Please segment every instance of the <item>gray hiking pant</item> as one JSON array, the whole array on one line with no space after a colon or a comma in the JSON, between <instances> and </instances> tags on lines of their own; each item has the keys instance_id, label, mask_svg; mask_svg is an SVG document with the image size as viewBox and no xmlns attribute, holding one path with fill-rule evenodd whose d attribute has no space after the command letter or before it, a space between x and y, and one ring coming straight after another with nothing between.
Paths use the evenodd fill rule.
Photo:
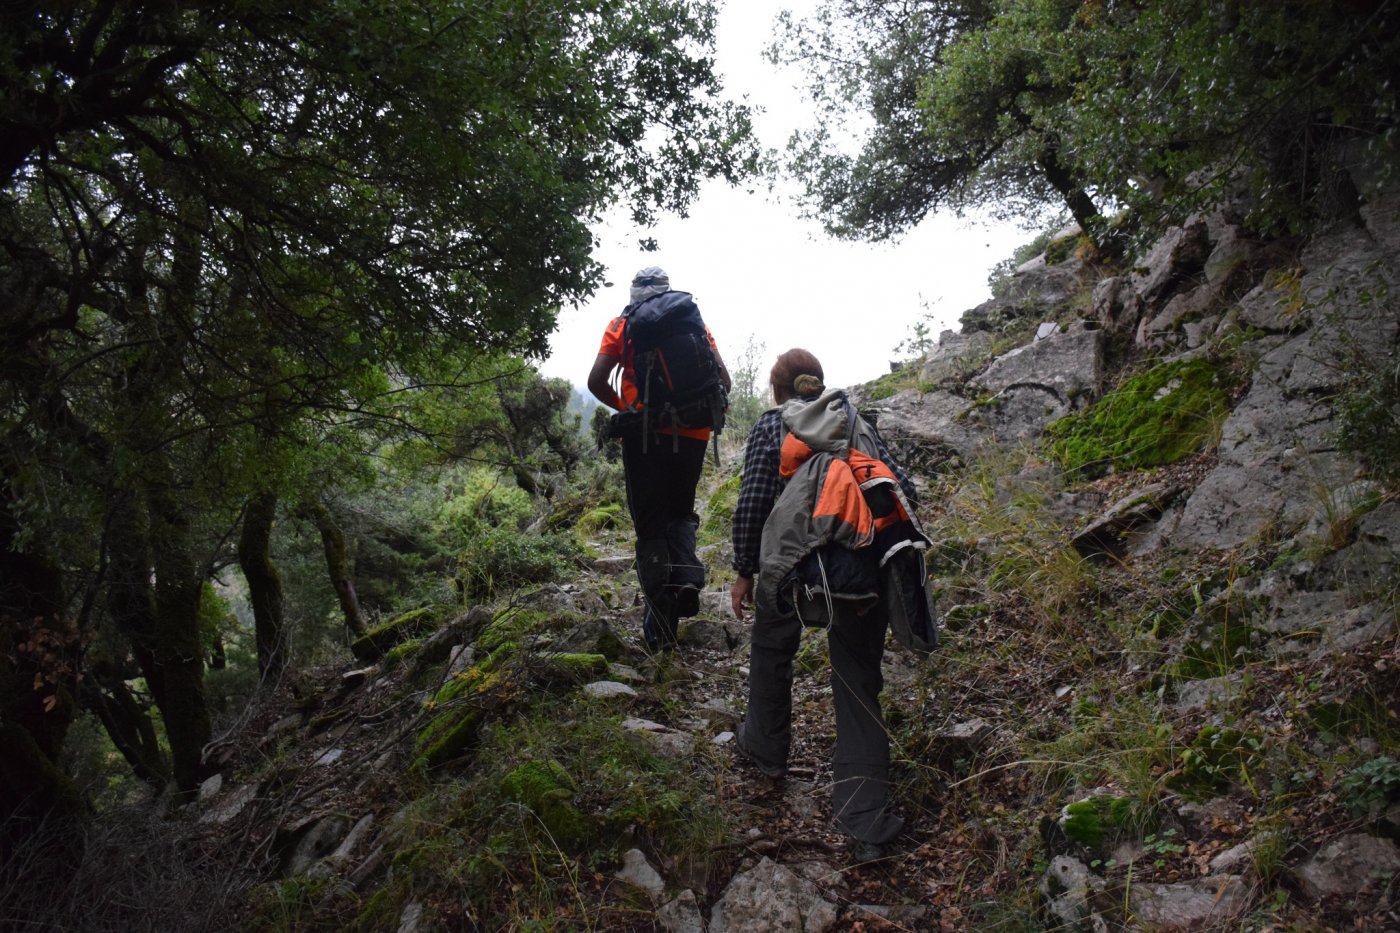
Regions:
<instances>
[{"instance_id":1,"label":"gray hiking pant","mask_svg":"<svg viewBox=\"0 0 1400 933\"><path fill-rule=\"evenodd\" d=\"M892 840L903 828L903 820L889 811L889 743L879 699L884 680L881 669L887 623L886 614L878 607L861 616L840 608L828 632L836 726L836 744L833 759L832 811L841 829L861 842L880 844ZM765 766L786 768L791 741L793 660L799 646L802 624L797 618L772 619L759 612L753 622L748 705L743 731L747 752Z\"/></svg>"}]
</instances>

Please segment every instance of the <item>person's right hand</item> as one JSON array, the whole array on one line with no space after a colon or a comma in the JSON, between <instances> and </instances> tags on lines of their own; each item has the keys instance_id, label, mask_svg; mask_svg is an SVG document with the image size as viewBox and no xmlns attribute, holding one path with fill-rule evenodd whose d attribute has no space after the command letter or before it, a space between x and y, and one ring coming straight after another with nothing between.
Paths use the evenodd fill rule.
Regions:
<instances>
[{"instance_id":1,"label":"person's right hand","mask_svg":"<svg viewBox=\"0 0 1400 933\"><path fill-rule=\"evenodd\" d=\"M745 620L744 604L753 605L753 578L748 576L739 576L730 588L731 606L735 617L741 621Z\"/></svg>"}]
</instances>

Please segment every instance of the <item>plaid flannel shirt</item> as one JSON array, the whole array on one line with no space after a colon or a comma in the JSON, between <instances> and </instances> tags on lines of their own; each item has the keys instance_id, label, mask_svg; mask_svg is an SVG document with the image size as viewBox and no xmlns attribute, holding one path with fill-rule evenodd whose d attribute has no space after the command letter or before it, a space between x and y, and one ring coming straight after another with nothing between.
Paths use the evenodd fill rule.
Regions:
<instances>
[{"instance_id":1,"label":"plaid flannel shirt","mask_svg":"<svg viewBox=\"0 0 1400 933\"><path fill-rule=\"evenodd\" d=\"M785 483L779 473L781 445L785 434L779 409L773 408L761 415L749 434L746 446L740 494L733 516L734 569L741 576L752 577L758 571L762 529ZM909 476L895 461L877 433L877 455L892 469L912 507L916 503L915 488Z\"/></svg>"}]
</instances>

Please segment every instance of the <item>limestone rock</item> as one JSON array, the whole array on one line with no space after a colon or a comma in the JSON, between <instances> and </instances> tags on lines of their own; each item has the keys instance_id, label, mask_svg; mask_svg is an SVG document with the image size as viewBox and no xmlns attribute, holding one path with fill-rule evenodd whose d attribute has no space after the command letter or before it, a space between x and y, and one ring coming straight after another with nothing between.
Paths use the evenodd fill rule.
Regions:
<instances>
[{"instance_id":1,"label":"limestone rock","mask_svg":"<svg viewBox=\"0 0 1400 933\"><path fill-rule=\"evenodd\" d=\"M623 865L614 876L619 880L639 888L649 896L653 903L659 903L665 892L665 883L663 878L651 864L644 853L634 847L623 855Z\"/></svg>"},{"instance_id":2,"label":"limestone rock","mask_svg":"<svg viewBox=\"0 0 1400 933\"><path fill-rule=\"evenodd\" d=\"M1080 861L1067 855L1059 855L1053 858L1040 886L1041 892L1047 897L1051 914L1062 924L1071 929L1081 929L1084 923L1096 932L1108 929L1101 919L1094 915L1091 900L1093 894L1104 889L1105 882Z\"/></svg>"},{"instance_id":3,"label":"limestone rock","mask_svg":"<svg viewBox=\"0 0 1400 933\"><path fill-rule=\"evenodd\" d=\"M1292 873L1305 894L1314 899L1354 895L1366 889L1389 886L1400 872L1400 851L1392 840L1362 834L1351 834L1332 840Z\"/></svg>"},{"instance_id":4,"label":"limestone rock","mask_svg":"<svg viewBox=\"0 0 1400 933\"><path fill-rule=\"evenodd\" d=\"M814 884L765 856L755 867L734 877L712 910L709 933L777 933L783 931L810 933L831 929L837 920L836 907L823 898Z\"/></svg>"},{"instance_id":5,"label":"limestone rock","mask_svg":"<svg viewBox=\"0 0 1400 933\"><path fill-rule=\"evenodd\" d=\"M706 933L705 923L693 890L686 889L674 899L660 907L657 912L657 918L668 933Z\"/></svg>"},{"instance_id":6,"label":"limestone rock","mask_svg":"<svg viewBox=\"0 0 1400 933\"><path fill-rule=\"evenodd\" d=\"M1129 894L1134 919L1150 929L1166 932L1217 928L1248 910L1251 901L1249 887L1241 878L1231 875L1204 878L1187 883L1134 885Z\"/></svg>"},{"instance_id":7,"label":"limestone rock","mask_svg":"<svg viewBox=\"0 0 1400 933\"><path fill-rule=\"evenodd\" d=\"M593 698L606 699L622 697L631 698L639 696L637 691L628 685L615 681L597 681L585 685L582 689L585 694Z\"/></svg>"}]
</instances>

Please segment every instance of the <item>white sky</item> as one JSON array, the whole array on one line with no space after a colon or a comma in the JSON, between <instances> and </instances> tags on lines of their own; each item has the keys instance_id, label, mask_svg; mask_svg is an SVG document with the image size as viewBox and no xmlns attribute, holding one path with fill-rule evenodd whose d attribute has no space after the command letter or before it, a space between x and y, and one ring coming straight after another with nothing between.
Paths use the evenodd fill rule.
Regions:
<instances>
[{"instance_id":1,"label":"white sky","mask_svg":"<svg viewBox=\"0 0 1400 933\"><path fill-rule=\"evenodd\" d=\"M874 245L833 240L813 221L799 220L795 203L760 183L753 194L714 181L703 188L687 219L667 215L652 229L639 229L627 222L611 223L595 231L600 241L595 257L607 268L607 283L584 306L563 309L542 373L583 386L606 324L626 305L631 275L644 266L659 265L668 272L672 288L692 292L723 356L733 367L751 337L765 346L759 373L765 374L776 355L794 346L806 347L822 361L828 386L850 386L888 373L890 361L909 357L894 351L924 315L932 313L931 336L957 325L960 314L990 297L986 279L991 268L1034 236L1012 224L933 215L895 244ZM773 19L782 8L803 11L817 7L819 0L728 0L721 9L716 40L717 61L729 95L766 110L754 121L762 145L782 149L793 129L809 127L815 121L809 104L796 88L802 76L794 70L779 70L760 55L773 36ZM639 249L638 240L653 236L661 248L650 254Z\"/></svg>"}]
</instances>

